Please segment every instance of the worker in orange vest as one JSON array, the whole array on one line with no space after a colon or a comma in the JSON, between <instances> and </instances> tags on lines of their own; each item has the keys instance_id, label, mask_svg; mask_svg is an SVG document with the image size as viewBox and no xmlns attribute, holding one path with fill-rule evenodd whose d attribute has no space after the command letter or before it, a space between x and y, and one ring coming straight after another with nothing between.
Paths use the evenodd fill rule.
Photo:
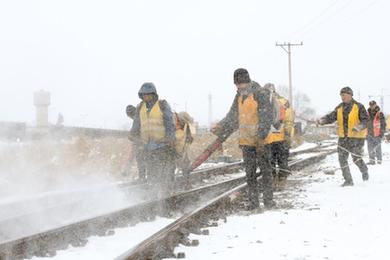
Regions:
<instances>
[{"instance_id":1,"label":"worker in orange vest","mask_svg":"<svg viewBox=\"0 0 390 260\"><path fill-rule=\"evenodd\" d=\"M369 161L367 164L371 165L375 164L375 158L378 164L382 164L382 153L381 144L386 128L386 121L384 116L376 102L373 100L369 102L368 115L368 127L367 144L369 155Z\"/></svg>"},{"instance_id":2,"label":"worker in orange vest","mask_svg":"<svg viewBox=\"0 0 390 260\"><path fill-rule=\"evenodd\" d=\"M291 138L293 133L294 125L294 115L292 110L287 99L279 95L275 90L275 86L271 83L267 83L264 87L270 90L275 97L276 101L278 105L279 113L279 122L281 126L278 130L272 127L269 134L265 140L265 143L271 145L272 155L272 162L274 181L275 185L283 186L288 175L290 171L288 164L289 151L291 144ZM280 166L277 172L276 165Z\"/></svg>"},{"instance_id":3,"label":"worker in orange vest","mask_svg":"<svg viewBox=\"0 0 390 260\"><path fill-rule=\"evenodd\" d=\"M262 175L263 201L265 208L271 208L275 206L273 198L273 183L271 163L271 150L269 145L264 144L264 140L267 136L274 120L270 92L262 87L257 83L251 80L248 71L242 67L234 71L233 78L237 91L234 100L228 113L211 131L222 140L226 140L231 134L237 130L239 131L239 145L242 151L248 189L249 204L247 209L256 210L259 206L259 192L256 169L259 165Z\"/></svg>"}]
</instances>

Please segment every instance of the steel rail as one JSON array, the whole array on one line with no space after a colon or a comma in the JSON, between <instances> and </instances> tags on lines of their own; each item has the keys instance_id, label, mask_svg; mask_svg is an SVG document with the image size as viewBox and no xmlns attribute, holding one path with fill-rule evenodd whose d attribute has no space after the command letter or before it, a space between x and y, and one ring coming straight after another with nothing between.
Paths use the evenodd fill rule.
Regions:
<instances>
[{"instance_id":1,"label":"steel rail","mask_svg":"<svg viewBox=\"0 0 390 260\"><path fill-rule=\"evenodd\" d=\"M155 217L161 207L162 204L169 205L170 209L177 210L173 207L178 207L183 204L191 204L183 202L195 201L195 198L207 194L210 196L215 196L234 185L245 181L245 177L239 177L234 179L215 184L213 184L183 192L169 197L149 201L109 213L92 218L85 219L78 222L51 229L13 240L9 240L3 241L0 245L0 259L14 259L27 258L34 255L41 256L49 256L54 255L57 249L64 249L70 244L74 246L79 246L86 243L86 238L92 235L106 235L110 233L113 228L126 226ZM13 225L10 219L7 223L1 223L5 225Z\"/></svg>"},{"instance_id":2,"label":"steel rail","mask_svg":"<svg viewBox=\"0 0 390 260\"><path fill-rule=\"evenodd\" d=\"M163 228L151 236L125 252L116 258L116 260L126 260L149 259L159 259L169 257L177 257L172 252L175 246L176 246L181 242L187 243L185 237L187 237L191 229L191 225L198 225L199 223L207 223L207 214L212 214L211 218L215 218L215 212L216 212L225 217L227 211L223 208L231 202L231 195L246 188L247 184L245 183L240 183L231 189L220 195L210 200L200 207L184 215L172 223ZM330 154L335 152L334 150L322 153L321 153L308 158L296 160L288 165L294 170L298 170L320 161Z\"/></svg>"},{"instance_id":3,"label":"steel rail","mask_svg":"<svg viewBox=\"0 0 390 260\"><path fill-rule=\"evenodd\" d=\"M193 189L189 191L183 191L170 197L146 202L128 207L92 218L84 219L79 222L48 230L17 239L3 241L0 245L0 259L14 259L30 257L34 255L39 256L48 256L55 255L55 251L59 249L64 249L70 244L74 246L83 246L86 242L86 238L92 235L106 235L112 233L112 229L116 227L126 226L141 221L142 218L152 218L157 214L156 210L164 203L172 208L187 204L182 202L186 199L194 201L193 197L210 192L215 197L226 191L226 187L230 188L234 185L240 185L245 181L245 177L239 177L234 179L215 184ZM236 171L242 168L242 162L227 165L224 167L217 167L209 170L213 172ZM290 163L292 169L297 169L306 163L309 164L310 158L297 160ZM207 173L207 170L199 170L197 174ZM322 158L331 152L329 151L321 154ZM13 225L9 221L6 225Z\"/></svg>"}]
</instances>

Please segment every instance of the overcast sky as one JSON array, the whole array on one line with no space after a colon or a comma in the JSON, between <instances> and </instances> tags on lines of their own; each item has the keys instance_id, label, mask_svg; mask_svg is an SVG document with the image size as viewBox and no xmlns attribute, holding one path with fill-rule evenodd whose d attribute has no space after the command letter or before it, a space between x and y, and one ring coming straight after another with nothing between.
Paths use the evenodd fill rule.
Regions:
<instances>
[{"instance_id":1,"label":"overcast sky","mask_svg":"<svg viewBox=\"0 0 390 260\"><path fill-rule=\"evenodd\" d=\"M356 98L366 106L369 100L368 95L378 95L384 88L384 94L390 95L389 79L390 39L388 28L390 21L390 2L385 0L335 0L314 1L310 0L280 1L226 1L197 0L133 1L66 1L0 0L0 121L34 121L33 91L44 89L51 92L52 102L49 110L51 121L55 122L58 113L63 113L66 125L80 125L111 128L120 128L129 121L123 111L127 104L139 103L137 93L142 83L148 81L154 82L161 98L165 99L178 111L184 110L187 103L187 111L203 124L208 123L208 93L213 95L213 119L223 118L230 106L235 92L232 77L233 71L239 67L248 68L252 79L262 84L270 82L280 85L288 85L287 54L275 42L303 42L304 46L293 48L293 87L308 95L319 115L330 111L340 102L339 89L347 84L354 90ZM390 96L385 97L385 110L390 113Z\"/></svg>"}]
</instances>

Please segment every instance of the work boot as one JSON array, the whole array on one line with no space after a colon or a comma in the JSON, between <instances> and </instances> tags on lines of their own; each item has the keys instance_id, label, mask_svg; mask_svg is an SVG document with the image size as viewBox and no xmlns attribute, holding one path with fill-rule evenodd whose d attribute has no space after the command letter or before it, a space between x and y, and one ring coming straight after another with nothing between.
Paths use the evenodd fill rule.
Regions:
<instances>
[{"instance_id":1,"label":"work boot","mask_svg":"<svg viewBox=\"0 0 390 260\"><path fill-rule=\"evenodd\" d=\"M277 176L273 176L273 188L276 189L278 188L278 177Z\"/></svg>"},{"instance_id":2,"label":"work boot","mask_svg":"<svg viewBox=\"0 0 390 260\"><path fill-rule=\"evenodd\" d=\"M278 188L280 189L284 189L286 185L287 177L288 176L279 176L278 181Z\"/></svg>"},{"instance_id":3,"label":"work boot","mask_svg":"<svg viewBox=\"0 0 390 260\"><path fill-rule=\"evenodd\" d=\"M375 161L371 161L371 160L366 164L369 165L375 165Z\"/></svg>"},{"instance_id":4,"label":"work boot","mask_svg":"<svg viewBox=\"0 0 390 260\"><path fill-rule=\"evenodd\" d=\"M247 207L247 211L253 211L259 208L259 204L255 203L249 203L249 205Z\"/></svg>"},{"instance_id":5,"label":"work boot","mask_svg":"<svg viewBox=\"0 0 390 260\"><path fill-rule=\"evenodd\" d=\"M264 200L264 205L266 209L272 209L276 207L276 205L275 201L271 200L266 200L265 202Z\"/></svg>"},{"instance_id":6,"label":"work boot","mask_svg":"<svg viewBox=\"0 0 390 260\"><path fill-rule=\"evenodd\" d=\"M347 180L349 181L345 180L347 181L343 181L345 182L340 186L344 187L349 186L353 186L354 184L352 180Z\"/></svg>"},{"instance_id":7,"label":"work boot","mask_svg":"<svg viewBox=\"0 0 390 260\"><path fill-rule=\"evenodd\" d=\"M363 171L362 176L363 181L368 181L369 177L369 176L368 172L364 172Z\"/></svg>"},{"instance_id":8,"label":"work boot","mask_svg":"<svg viewBox=\"0 0 390 260\"><path fill-rule=\"evenodd\" d=\"M383 161L379 160L378 159L377 164L381 164L382 162Z\"/></svg>"}]
</instances>

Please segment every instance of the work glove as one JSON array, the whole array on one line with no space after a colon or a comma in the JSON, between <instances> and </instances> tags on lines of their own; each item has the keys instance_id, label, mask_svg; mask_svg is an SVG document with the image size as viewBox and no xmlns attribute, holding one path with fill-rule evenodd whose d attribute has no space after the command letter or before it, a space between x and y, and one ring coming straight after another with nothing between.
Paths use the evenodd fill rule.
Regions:
<instances>
[{"instance_id":1,"label":"work glove","mask_svg":"<svg viewBox=\"0 0 390 260\"><path fill-rule=\"evenodd\" d=\"M226 132L225 134L221 126L217 124L217 125L213 127L210 129L211 133L212 133L218 137L223 143L229 136L227 136Z\"/></svg>"},{"instance_id":2,"label":"work glove","mask_svg":"<svg viewBox=\"0 0 390 260\"><path fill-rule=\"evenodd\" d=\"M281 124L278 124L278 126L276 129L275 125L276 124L272 125L271 126L270 132L273 133L280 133L281 131Z\"/></svg>"},{"instance_id":3,"label":"work glove","mask_svg":"<svg viewBox=\"0 0 390 260\"><path fill-rule=\"evenodd\" d=\"M317 118L316 123L317 128L319 125L324 125L325 124L325 120L321 118L322 119L318 119Z\"/></svg>"},{"instance_id":4,"label":"work glove","mask_svg":"<svg viewBox=\"0 0 390 260\"><path fill-rule=\"evenodd\" d=\"M282 125L283 124L279 121L276 122L272 124L274 125L271 126L271 130L272 128L275 129L271 132L281 132L279 131Z\"/></svg>"},{"instance_id":5,"label":"work glove","mask_svg":"<svg viewBox=\"0 0 390 260\"><path fill-rule=\"evenodd\" d=\"M361 131L365 129L362 124L358 124L353 127L352 131L357 132Z\"/></svg>"},{"instance_id":6,"label":"work glove","mask_svg":"<svg viewBox=\"0 0 390 260\"><path fill-rule=\"evenodd\" d=\"M129 118L134 119L134 118L136 114L136 107L135 107L132 105L128 105L126 108L126 114Z\"/></svg>"}]
</instances>

